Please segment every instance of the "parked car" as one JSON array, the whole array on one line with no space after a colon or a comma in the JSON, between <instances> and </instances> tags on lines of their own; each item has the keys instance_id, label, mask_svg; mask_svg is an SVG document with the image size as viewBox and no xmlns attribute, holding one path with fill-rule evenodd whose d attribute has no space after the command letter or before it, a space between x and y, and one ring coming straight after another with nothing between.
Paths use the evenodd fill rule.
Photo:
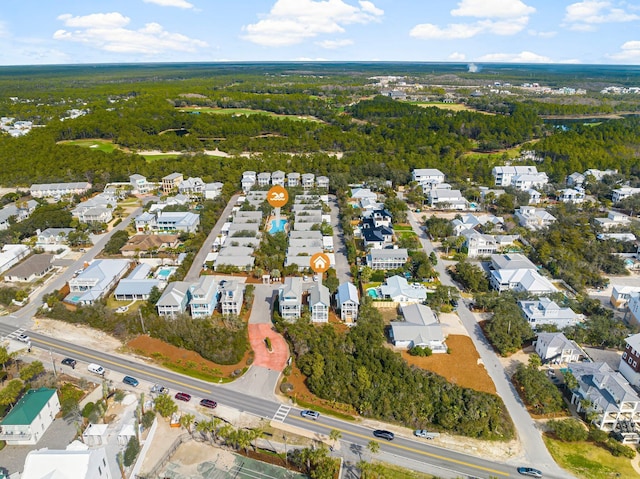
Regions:
<instances>
[{"instance_id":1,"label":"parked car","mask_svg":"<svg viewBox=\"0 0 640 479\"><path fill-rule=\"evenodd\" d=\"M394 439L395 435L391 431L383 430L374 430L373 433L374 436L380 438L390 441Z\"/></svg>"},{"instance_id":2,"label":"parked car","mask_svg":"<svg viewBox=\"0 0 640 479\"><path fill-rule=\"evenodd\" d=\"M123 383L136 387L138 386L139 382L137 379L130 376L124 376L123 381Z\"/></svg>"},{"instance_id":3,"label":"parked car","mask_svg":"<svg viewBox=\"0 0 640 479\"><path fill-rule=\"evenodd\" d=\"M517 470L519 474L536 478L542 478L542 472L534 468L528 467L518 467Z\"/></svg>"},{"instance_id":4,"label":"parked car","mask_svg":"<svg viewBox=\"0 0 640 479\"><path fill-rule=\"evenodd\" d=\"M24 334L19 334L16 339L19 341L26 343L30 342L30 338L28 335Z\"/></svg>"},{"instance_id":5,"label":"parked car","mask_svg":"<svg viewBox=\"0 0 640 479\"><path fill-rule=\"evenodd\" d=\"M128 306L121 306L116 309L116 313L124 313L128 311Z\"/></svg>"},{"instance_id":6,"label":"parked car","mask_svg":"<svg viewBox=\"0 0 640 479\"><path fill-rule=\"evenodd\" d=\"M179 392L175 394L175 399L178 400L186 402L189 402L191 398L191 395L187 393Z\"/></svg>"},{"instance_id":7,"label":"parked car","mask_svg":"<svg viewBox=\"0 0 640 479\"><path fill-rule=\"evenodd\" d=\"M207 398L200 400L200 405L208 408L213 409L217 407L217 402L210 399L205 399Z\"/></svg>"},{"instance_id":8,"label":"parked car","mask_svg":"<svg viewBox=\"0 0 640 479\"><path fill-rule=\"evenodd\" d=\"M75 359L67 357L67 358L62 359L61 364L64 365L69 366L73 369L75 369L75 364L76 366L77 362Z\"/></svg>"},{"instance_id":9,"label":"parked car","mask_svg":"<svg viewBox=\"0 0 640 479\"><path fill-rule=\"evenodd\" d=\"M317 411L309 410L302 410L300 414L301 414L302 417L311 419L316 420L318 419L320 415Z\"/></svg>"},{"instance_id":10,"label":"parked car","mask_svg":"<svg viewBox=\"0 0 640 479\"><path fill-rule=\"evenodd\" d=\"M100 365L93 363L92 363L88 365L88 370L93 373L103 376L104 376L105 372L105 368Z\"/></svg>"},{"instance_id":11,"label":"parked car","mask_svg":"<svg viewBox=\"0 0 640 479\"><path fill-rule=\"evenodd\" d=\"M162 394L167 394L169 393L169 389L164 386L158 384L154 384L151 389L151 393Z\"/></svg>"},{"instance_id":12,"label":"parked car","mask_svg":"<svg viewBox=\"0 0 640 479\"><path fill-rule=\"evenodd\" d=\"M438 433L430 432L424 429L414 430L414 435L417 437L428 439L433 439L438 436Z\"/></svg>"}]
</instances>

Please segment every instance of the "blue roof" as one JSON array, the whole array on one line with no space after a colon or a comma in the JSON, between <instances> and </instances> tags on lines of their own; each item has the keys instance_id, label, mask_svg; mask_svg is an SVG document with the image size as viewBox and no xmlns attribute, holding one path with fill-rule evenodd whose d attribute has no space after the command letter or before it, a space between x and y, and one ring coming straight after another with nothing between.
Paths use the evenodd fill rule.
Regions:
<instances>
[{"instance_id":1,"label":"blue roof","mask_svg":"<svg viewBox=\"0 0 640 479\"><path fill-rule=\"evenodd\" d=\"M114 293L116 296L123 295L140 295L149 294L153 287L159 287L159 280L153 279L129 279L127 278L120 281Z\"/></svg>"},{"instance_id":2,"label":"blue roof","mask_svg":"<svg viewBox=\"0 0 640 479\"><path fill-rule=\"evenodd\" d=\"M135 267L135 268L127 277L127 279L134 280L139 280L146 279L149 275L151 271L151 265L144 263L142 263Z\"/></svg>"},{"instance_id":3,"label":"blue roof","mask_svg":"<svg viewBox=\"0 0 640 479\"><path fill-rule=\"evenodd\" d=\"M337 291L338 303L342 304L347 301L351 300L357 304L359 304L358 292L355 286L350 282L347 282L340 284Z\"/></svg>"}]
</instances>

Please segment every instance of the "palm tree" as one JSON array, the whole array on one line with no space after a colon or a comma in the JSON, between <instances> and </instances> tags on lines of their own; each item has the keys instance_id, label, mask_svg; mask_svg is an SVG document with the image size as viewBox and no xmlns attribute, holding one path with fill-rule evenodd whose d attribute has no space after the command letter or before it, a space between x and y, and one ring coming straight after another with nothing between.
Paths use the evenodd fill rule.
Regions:
<instances>
[{"instance_id":1,"label":"palm tree","mask_svg":"<svg viewBox=\"0 0 640 479\"><path fill-rule=\"evenodd\" d=\"M380 446L378 442L373 440L372 440L367 444L367 448L370 453L371 453L372 457L380 451Z\"/></svg>"},{"instance_id":2,"label":"palm tree","mask_svg":"<svg viewBox=\"0 0 640 479\"><path fill-rule=\"evenodd\" d=\"M332 442L333 444L331 448L332 451L336 444L340 439L341 439L342 435L340 431L335 429L332 429L329 434L329 438Z\"/></svg>"},{"instance_id":3,"label":"palm tree","mask_svg":"<svg viewBox=\"0 0 640 479\"><path fill-rule=\"evenodd\" d=\"M211 434L212 432L214 442L218 442L218 431L222 422L223 421L219 418L214 416L211 421L207 421L211 424Z\"/></svg>"},{"instance_id":4,"label":"palm tree","mask_svg":"<svg viewBox=\"0 0 640 479\"><path fill-rule=\"evenodd\" d=\"M195 415L191 414L183 414L180 418L180 425L186 429L192 435L192 431L191 427L195 419Z\"/></svg>"},{"instance_id":5,"label":"palm tree","mask_svg":"<svg viewBox=\"0 0 640 479\"><path fill-rule=\"evenodd\" d=\"M209 435L210 429L209 429L211 421L204 420L199 422L198 423L196 427L196 431L200 432L205 437Z\"/></svg>"}]
</instances>

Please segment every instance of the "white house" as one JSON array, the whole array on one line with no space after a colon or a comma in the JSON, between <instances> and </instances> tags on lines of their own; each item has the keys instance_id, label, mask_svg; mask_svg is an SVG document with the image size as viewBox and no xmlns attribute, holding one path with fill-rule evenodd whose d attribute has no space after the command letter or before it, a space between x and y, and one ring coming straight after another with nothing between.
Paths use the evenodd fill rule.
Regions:
<instances>
[{"instance_id":1,"label":"white house","mask_svg":"<svg viewBox=\"0 0 640 479\"><path fill-rule=\"evenodd\" d=\"M0 251L0 273L3 273L19 262L29 254L31 250L28 246L20 244L5 244Z\"/></svg>"},{"instance_id":2,"label":"white house","mask_svg":"<svg viewBox=\"0 0 640 479\"><path fill-rule=\"evenodd\" d=\"M421 304L410 304L402 307L402 313L405 321L390 321L391 328L390 335L394 345L399 348L428 347L434 353L446 353L447 348L442 328L436 316L429 307Z\"/></svg>"},{"instance_id":3,"label":"white house","mask_svg":"<svg viewBox=\"0 0 640 479\"><path fill-rule=\"evenodd\" d=\"M156 304L158 315L167 318L174 318L177 316L186 312L188 306L189 298L188 294L190 283L188 282L181 281L179 282L172 282L168 284L159 300Z\"/></svg>"},{"instance_id":4,"label":"white house","mask_svg":"<svg viewBox=\"0 0 640 479\"><path fill-rule=\"evenodd\" d=\"M604 230L608 230L615 227L624 227L629 226L631 222L630 217L622 213L613 211L609 211L606 218L595 218L595 223L599 226Z\"/></svg>"},{"instance_id":5,"label":"white house","mask_svg":"<svg viewBox=\"0 0 640 479\"><path fill-rule=\"evenodd\" d=\"M611 305L615 308L622 308L631 300L632 295L640 293L640 285L637 286L633 285L613 285L610 300Z\"/></svg>"},{"instance_id":6,"label":"white house","mask_svg":"<svg viewBox=\"0 0 640 479\"><path fill-rule=\"evenodd\" d=\"M77 276L68 281L70 291L63 301L76 305L90 305L107 295L111 289L115 287L118 282L129 270L131 263L129 260L119 259L105 259L94 261Z\"/></svg>"},{"instance_id":7,"label":"white house","mask_svg":"<svg viewBox=\"0 0 640 479\"><path fill-rule=\"evenodd\" d=\"M571 403L577 406L578 412L586 411L595 413L595 418L591 421L598 429L608 432L616 433L621 438L623 443L640 443L640 433L636 425L640 420L640 398L622 374L616 372L607 364L603 362L577 362L568 364L568 369L577 380L578 386L572 393Z\"/></svg>"},{"instance_id":8,"label":"white house","mask_svg":"<svg viewBox=\"0 0 640 479\"><path fill-rule=\"evenodd\" d=\"M468 209L468 202L462 195L461 190L442 189L436 188L428 191L428 199L430 206L437 208L441 208L457 210L464 210Z\"/></svg>"},{"instance_id":9,"label":"white house","mask_svg":"<svg viewBox=\"0 0 640 479\"><path fill-rule=\"evenodd\" d=\"M565 203L569 203L578 204L583 203L585 199L585 195L583 190L581 190L570 188L560 190L558 196L558 200Z\"/></svg>"},{"instance_id":10,"label":"white house","mask_svg":"<svg viewBox=\"0 0 640 479\"><path fill-rule=\"evenodd\" d=\"M0 440L4 440L9 445L36 445L53 421L61 408L56 389L42 388L29 390L15 405L0 422Z\"/></svg>"},{"instance_id":11,"label":"white house","mask_svg":"<svg viewBox=\"0 0 640 479\"><path fill-rule=\"evenodd\" d=\"M491 256L491 263L489 279L492 287L500 292L508 290L521 291L525 291L531 294L541 294L557 292L557 290L549 280L539 274L534 264L521 254L510 254L495 254Z\"/></svg>"},{"instance_id":12,"label":"white house","mask_svg":"<svg viewBox=\"0 0 640 479\"><path fill-rule=\"evenodd\" d=\"M540 188L548 183L548 176L543 172L538 173L528 173L515 175L511 180L511 186L512 186L519 190L524 191L535 188Z\"/></svg>"},{"instance_id":13,"label":"white house","mask_svg":"<svg viewBox=\"0 0 640 479\"><path fill-rule=\"evenodd\" d=\"M519 175L534 174L534 175L538 173L536 166L497 166L492 169L492 174L494 178L496 186L511 186L513 178Z\"/></svg>"},{"instance_id":14,"label":"white house","mask_svg":"<svg viewBox=\"0 0 640 479\"><path fill-rule=\"evenodd\" d=\"M73 183L58 183L36 184L32 184L30 187L30 195L35 198L54 197L61 197L69 195L81 195L90 190L92 186L91 183L85 182L77 182Z\"/></svg>"},{"instance_id":15,"label":"white house","mask_svg":"<svg viewBox=\"0 0 640 479\"><path fill-rule=\"evenodd\" d=\"M409 284L405 278L397 275L395 275L386 279L385 283L382 284L379 289L382 299L389 300L402 304L420 303L425 301L427 296L427 291L425 286L419 283L413 283Z\"/></svg>"},{"instance_id":16,"label":"white house","mask_svg":"<svg viewBox=\"0 0 640 479\"><path fill-rule=\"evenodd\" d=\"M223 280L219 286L220 295L219 299L222 315L234 315L238 316L240 315L243 303L244 291L242 284L234 280Z\"/></svg>"},{"instance_id":17,"label":"white house","mask_svg":"<svg viewBox=\"0 0 640 479\"><path fill-rule=\"evenodd\" d=\"M223 183L219 182L209 183L205 184L204 195L205 199L214 199L218 197L222 193Z\"/></svg>"},{"instance_id":18,"label":"white house","mask_svg":"<svg viewBox=\"0 0 640 479\"><path fill-rule=\"evenodd\" d=\"M244 171L242 177L241 182L241 186L244 193L248 193L251 189L257 182L257 176L255 171Z\"/></svg>"},{"instance_id":19,"label":"white house","mask_svg":"<svg viewBox=\"0 0 640 479\"><path fill-rule=\"evenodd\" d=\"M518 304L528 322L534 330L540 325L546 325L550 324L555 326L560 329L577 324L582 319L582 315L579 315L569 308L560 307L556 302L546 297L541 297L537 300L527 300L519 301Z\"/></svg>"},{"instance_id":20,"label":"white house","mask_svg":"<svg viewBox=\"0 0 640 479\"><path fill-rule=\"evenodd\" d=\"M217 307L218 295L218 288L214 276L205 275L199 277L197 281L189 286L188 294L189 298L189 309L192 317L196 318L201 317L210 317Z\"/></svg>"},{"instance_id":21,"label":"white house","mask_svg":"<svg viewBox=\"0 0 640 479\"><path fill-rule=\"evenodd\" d=\"M27 201L21 201L8 204L1 208L0 209L0 230L4 230L8 229L12 222L20 222L28 218L35 210L38 205L38 202L34 200L29 200Z\"/></svg>"},{"instance_id":22,"label":"white house","mask_svg":"<svg viewBox=\"0 0 640 479\"><path fill-rule=\"evenodd\" d=\"M366 258L368 266L375 270L389 270L401 268L405 265L408 259L408 252L406 248L396 248L392 249L373 249L368 253Z\"/></svg>"},{"instance_id":23,"label":"white house","mask_svg":"<svg viewBox=\"0 0 640 479\"><path fill-rule=\"evenodd\" d=\"M358 292L355 286L350 282L345 282L340 285L336 293L336 306L340 313L341 320L349 324L355 323L358 316L359 303Z\"/></svg>"},{"instance_id":24,"label":"white house","mask_svg":"<svg viewBox=\"0 0 640 479\"><path fill-rule=\"evenodd\" d=\"M104 447L92 448L78 441L74 441L64 450L52 450L45 448L31 451L27 454L21 479L51 479L55 478L74 479L110 479L114 477L111 472Z\"/></svg>"},{"instance_id":25,"label":"white house","mask_svg":"<svg viewBox=\"0 0 640 479\"><path fill-rule=\"evenodd\" d=\"M285 174L282 170L277 170L271 174L271 184L274 186L283 186L284 188L285 182Z\"/></svg>"},{"instance_id":26,"label":"white house","mask_svg":"<svg viewBox=\"0 0 640 479\"><path fill-rule=\"evenodd\" d=\"M283 285L279 290L279 311L282 318L286 320L296 319L301 317L302 309L302 297L303 293L302 288L302 278L298 277L286 277Z\"/></svg>"},{"instance_id":27,"label":"white house","mask_svg":"<svg viewBox=\"0 0 640 479\"><path fill-rule=\"evenodd\" d=\"M535 351L541 359L543 363L564 364L572 362L577 362L584 358L588 357L584 351L579 347L575 341L568 339L562 332L543 332L538 334L535 343Z\"/></svg>"},{"instance_id":28,"label":"white house","mask_svg":"<svg viewBox=\"0 0 640 479\"><path fill-rule=\"evenodd\" d=\"M132 188L134 193L142 194L146 194L152 189L154 185L148 182L146 177L142 175L138 174L134 174L129 176L129 182Z\"/></svg>"},{"instance_id":29,"label":"white house","mask_svg":"<svg viewBox=\"0 0 640 479\"><path fill-rule=\"evenodd\" d=\"M613 203L617 203L624 199L633 195L640 194L640 188L622 187L623 188L616 189L612 191L612 199Z\"/></svg>"},{"instance_id":30,"label":"white house","mask_svg":"<svg viewBox=\"0 0 640 479\"><path fill-rule=\"evenodd\" d=\"M425 169L414 169L412 173L413 181L417 182L425 191L435 185L445 182L445 175L438 169L427 168Z\"/></svg>"},{"instance_id":31,"label":"white house","mask_svg":"<svg viewBox=\"0 0 640 479\"><path fill-rule=\"evenodd\" d=\"M330 296L329 289L325 286L318 282L310 289L308 301L309 307L311 314L311 321L314 322L327 323L330 304Z\"/></svg>"},{"instance_id":32,"label":"white house","mask_svg":"<svg viewBox=\"0 0 640 479\"><path fill-rule=\"evenodd\" d=\"M543 209L537 208L530 206L522 206L515 210L515 216L521 226L533 230L543 228L548 226L552 223L556 221L555 217Z\"/></svg>"}]
</instances>

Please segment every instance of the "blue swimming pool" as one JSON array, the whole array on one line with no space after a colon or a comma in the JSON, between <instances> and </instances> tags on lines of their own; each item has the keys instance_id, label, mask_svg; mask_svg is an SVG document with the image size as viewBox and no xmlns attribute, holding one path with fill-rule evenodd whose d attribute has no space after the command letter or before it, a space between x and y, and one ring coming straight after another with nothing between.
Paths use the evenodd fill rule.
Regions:
<instances>
[{"instance_id":1,"label":"blue swimming pool","mask_svg":"<svg viewBox=\"0 0 640 479\"><path fill-rule=\"evenodd\" d=\"M369 288L367 291L367 295L375 299L379 297L378 296L377 288Z\"/></svg>"},{"instance_id":2,"label":"blue swimming pool","mask_svg":"<svg viewBox=\"0 0 640 479\"><path fill-rule=\"evenodd\" d=\"M156 277L159 279L164 280L166 281L170 275L171 276L174 273L176 268L170 267L160 267L156 273Z\"/></svg>"},{"instance_id":3,"label":"blue swimming pool","mask_svg":"<svg viewBox=\"0 0 640 479\"><path fill-rule=\"evenodd\" d=\"M271 221L271 227L269 231L270 234L274 234L279 232L283 232L285 230L285 226L287 222L288 221L284 219L276 220L275 219Z\"/></svg>"}]
</instances>

